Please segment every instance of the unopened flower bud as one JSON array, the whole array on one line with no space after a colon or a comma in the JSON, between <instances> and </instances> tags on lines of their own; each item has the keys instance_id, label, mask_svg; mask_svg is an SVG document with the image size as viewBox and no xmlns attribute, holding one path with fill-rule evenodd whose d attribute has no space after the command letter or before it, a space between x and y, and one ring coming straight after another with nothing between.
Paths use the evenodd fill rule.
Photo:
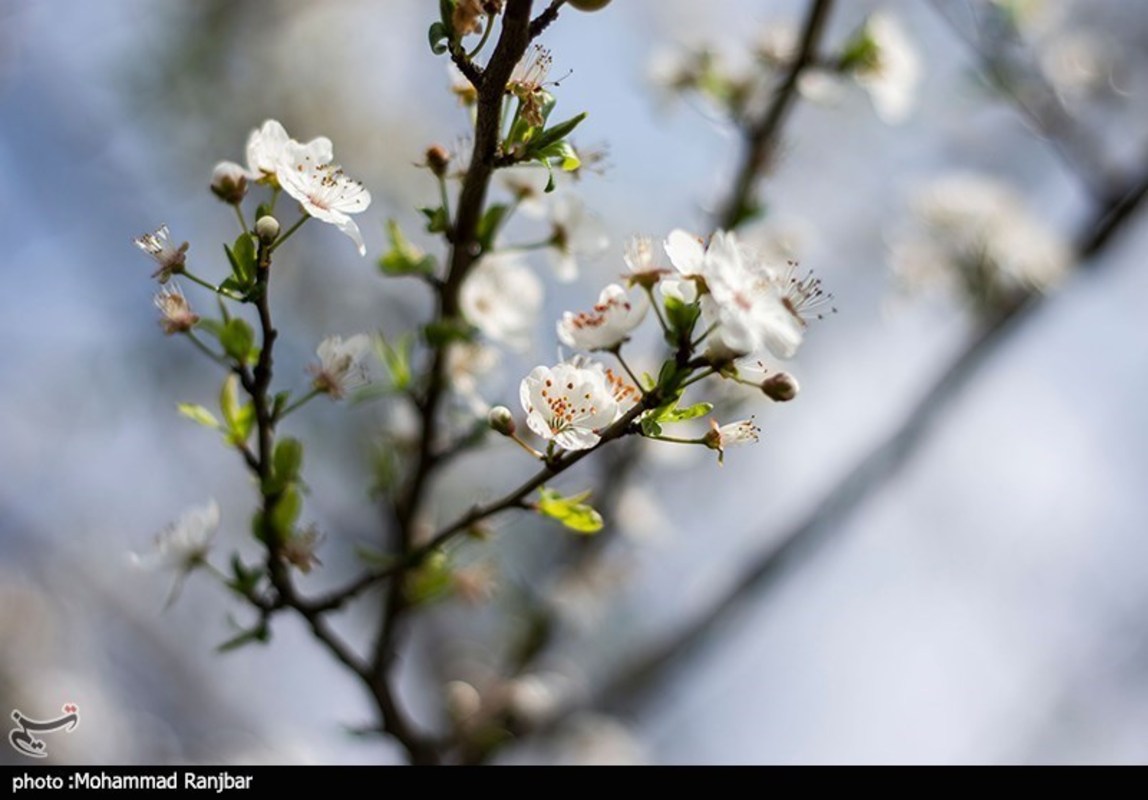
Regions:
<instances>
[{"instance_id":1,"label":"unopened flower bud","mask_svg":"<svg viewBox=\"0 0 1148 800\"><path fill-rule=\"evenodd\" d=\"M237 205L242 202L247 192L247 174L243 167L233 162L225 161L217 164L214 168L210 188L215 195L225 202L233 205Z\"/></svg>"},{"instance_id":2,"label":"unopened flower bud","mask_svg":"<svg viewBox=\"0 0 1148 800\"><path fill-rule=\"evenodd\" d=\"M567 0L568 3L575 8L582 11L597 11L609 4L610 0Z\"/></svg>"},{"instance_id":3,"label":"unopened flower bud","mask_svg":"<svg viewBox=\"0 0 1148 800\"><path fill-rule=\"evenodd\" d=\"M482 706L482 699L480 694L474 686L464 681L454 680L447 683L444 687L444 693L447 709L452 718L457 721L462 722L478 714Z\"/></svg>"},{"instance_id":4,"label":"unopened flower bud","mask_svg":"<svg viewBox=\"0 0 1148 800\"><path fill-rule=\"evenodd\" d=\"M513 435L517 429L511 412L506 406L496 406L491 409L488 415L488 421L491 428L502 435L509 436Z\"/></svg>"},{"instance_id":5,"label":"unopened flower bud","mask_svg":"<svg viewBox=\"0 0 1148 800\"><path fill-rule=\"evenodd\" d=\"M799 386L797 380L791 375L785 372L779 372L762 381L761 388L765 395L776 402L787 402L794 399L799 394Z\"/></svg>"},{"instance_id":6,"label":"unopened flower bud","mask_svg":"<svg viewBox=\"0 0 1148 800\"><path fill-rule=\"evenodd\" d=\"M426 166L430 169L432 173L438 177L443 177L446 173L447 168L451 159L450 153L446 149L440 145L433 145L426 151Z\"/></svg>"},{"instance_id":7,"label":"unopened flower bud","mask_svg":"<svg viewBox=\"0 0 1148 800\"><path fill-rule=\"evenodd\" d=\"M265 215L257 220L255 227L255 232L262 243L267 244L273 243L279 235L280 231L280 225L276 218L269 215Z\"/></svg>"}]
</instances>

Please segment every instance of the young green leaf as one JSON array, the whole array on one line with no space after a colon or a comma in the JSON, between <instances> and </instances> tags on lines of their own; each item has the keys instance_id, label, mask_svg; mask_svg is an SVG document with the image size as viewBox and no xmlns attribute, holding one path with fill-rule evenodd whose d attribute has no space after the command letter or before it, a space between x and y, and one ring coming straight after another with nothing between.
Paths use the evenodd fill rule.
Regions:
<instances>
[{"instance_id":1,"label":"young green leaf","mask_svg":"<svg viewBox=\"0 0 1148 800\"><path fill-rule=\"evenodd\" d=\"M213 414L207 409L201 405L186 403L181 403L177 406L180 413L186 417L199 424L209 428L218 429L221 427L219 422Z\"/></svg>"},{"instance_id":2,"label":"young green leaf","mask_svg":"<svg viewBox=\"0 0 1148 800\"><path fill-rule=\"evenodd\" d=\"M558 521L568 528L579 533L590 534L599 531L603 526L603 520L598 511L583 502L591 496L589 491L568 498L563 496L555 490L543 486L540 490L540 498L536 507L540 514Z\"/></svg>"},{"instance_id":3,"label":"young green leaf","mask_svg":"<svg viewBox=\"0 0 1148 800\"><path fill-rule=\"evenodd\" d=\"M387 230L391 245L391 249L381 256L378 263L381 270L384 274L395 276L412 275L433 275L436 265L434 257L427 254L407 240L396 221L392 219L387 221Z\"/></svg>"},{"instance_id":4,"label":"young green leaf","mask_svg":"<svg viewBox=\"0 0 1148 800\"><path fill-rule=\"evenodd\" d=\"M242 364L248 363L253 356L255 337L253 330L247 322L240 318L232 318L223 328L219 336L220 343L227 355Z\"/></svg>"}]
</instances>

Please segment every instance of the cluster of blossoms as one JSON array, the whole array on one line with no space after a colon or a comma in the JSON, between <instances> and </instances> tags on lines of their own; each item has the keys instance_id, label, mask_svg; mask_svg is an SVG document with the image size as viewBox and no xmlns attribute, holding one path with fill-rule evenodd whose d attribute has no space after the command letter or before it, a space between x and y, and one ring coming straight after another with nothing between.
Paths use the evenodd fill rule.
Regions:
<instances>
[{"instance_id":1,"label":"cluster of blossoms","mask_svg":"<svg viewBox=\"0 0 1148 800\"><path fill-rule=\"evenodd\" d=\"M557 325L558 338L568 347L586 352L605 351L620 357L620 349L653 306L664 305L667 311L656 313L668 336L676 336L691 355L705 346L699 363L712 372L737 376L735 361L767 353L784 360L795 356L810 319L819 318L831 299L813 276L799 277L792 261L777 268L744 247L733 232L717 231L707 243L683 230L674 230L661 245L671 267L660 267L654 242L642 236L631 241L624 256L630 270L624 283L613 283L604 288L589 311L565 312ZM528 428L537 436L564 450L581 450L598 446L604 431L642 402L645 393L627 367L628 379L581 354L555 365L535 367L521 383L519 393ZM505 277L497 291L485 291L494 262L489 262L467 280L477 286L470 294L463 285L464 309L472 323L493 340L508 341L506 319L517 319L526 330L524 308L537 306L537 284ZM751 419L723 426L713 423L709 435L693 441L721 452L729 445L756 441L759 430ZM759 385L774 400L789 400L796 394L796 381L780 372ZM492 412L491 423L504 433L514 433L507 409L499 407ZM672 330L674 318L693 319L687 330ZM487 298L481 307L472 302L474 295Z\"/></svg>"},{"instance_id":2,"label":"cluster of blossoms","mask_svg":"<svg viewBox=\"0 0 1148 800\"><path fill-rule=\"evenodd\" d=\"M996 179L963 172L939 178L916 193L911 203L917 225L897 237L891 247L891 263L898 281L907 288L936 283L956 288L984 310L990 310L1024 292L1049 288L1064 278L1073 262L1069 243L1035 217L1012 188Z\"/></svg>"},{"instance_id":3,"label":"cluster of blossoms","mask_svg":"<svg viewBox=\"0 0 1148 800\"><path fill-rule=\"evenodd\" d=\"M922 75L922 63L918 51L896 17L886 10L878 10L870 15L835 57L814 60L802 70L798 86L805 97L813 101L832 102L843 92L842 78L850 79L868 94L877 116L886 124L898 124L906 120L913 109ZM650 67L651 80L673 92L699 91L725 111L752 118L768 105L775 89L773 77L784 72L799 55L800 32L789 23L774 23L764 30L750 52L740 54L727 50L666 51L656 55ZM771 80L762 82L763 72Z\"/></svg>"}]
</instances>

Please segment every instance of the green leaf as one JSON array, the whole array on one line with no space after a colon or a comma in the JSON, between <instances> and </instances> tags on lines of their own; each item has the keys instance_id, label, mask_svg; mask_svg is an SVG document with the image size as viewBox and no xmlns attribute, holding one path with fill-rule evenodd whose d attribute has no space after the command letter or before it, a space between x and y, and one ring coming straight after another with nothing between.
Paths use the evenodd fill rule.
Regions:
<instances>
[{"instance_id":1,"label":"green leaf","mask_svg":"<svg viewBox=\"0 0 1148 800\"><path fill-rule=\"evenodd\" d=\"M603 526L603 520L599 512L583 502L591 496L589 491L567 498L554 490L542 486L537 507L538 512L561 523L566 527L579 533L589 534L599 531Z\"/></svg>"},{"instance_id":2,"label":"green leaf","mask_svg":"<svg viewBox=\"0 0 1148 800\"><path fill-rule=\"evenodd\" d=\"M201 405L186 403L181 403L177 406L180 413L186 417L199 424L209 428L218 429L221 427L219 422L213 414L207 409Z\"/></svg>"},{"instance_id":3,"label":"green leaf","mask_svg":"<svg viewBox=\"0 0 1148 800\"><path fill-rule=\"evenodd\" d=\"M228 428L232 428L235 420L239 418L241 411L238 396L238 377L233 373L228 375L221 387L219 399L220 408Z\"/></svg>"},{"instance_id":4,"label":"green leaf","mask_svg":"<svg viewBox=\"0 0 1148 800\"><path fill-rule=\"evenodd\" d=\"M417 210L425 216L427 220L426 230L430 233L440 233L445 232L448 228L448 220L446 212L442 206L436 207L421 207Z\"/></svg>"},{"instance_id":5,"label":"green leaf","mask_svg":"<svg viewBox=\"0 0 1148 800\"><path fill-rule=\"evenodd\" d=\"M274 449L272 461L273 471L276 481L281 483L283 487L297 479L301 470L304 448L300 441L292 437L284 437L278 441Z\"/></svg>"},{"instance_id":6,"label":"green leaf","mask_svg":"<svg viewBox=\"0 0 1148 800\"><path fill-rule=\"evenodd\" d=\"M216 647L216 651L220 653L229 652L249 644L256 643L266 643L270 638L270 629L263 621L253 628L242 631L231 639L229 639Z\"/></svg>"},{"instance_id":7,"label":"green leaf","mask_svg":"<svg viewBox=\"0 0 1148 800\"><path fill-rule=\"evenodd\" d=\"M679 342L688 341L700 316L700 305L696 303L687 304L674 297L665 297L666 316L674 339L670 342L673 346L677 346Z\"/></svg>"},{"instance_id":8,"label":"green leaf","mask_svg":"<svg viewBox=\"0 0 1148 800\"><path fill-rule=\"evenodd\" d=\"M254 333L250 325L244 320L240 318L232 318L223 328L219 335L220 343L226 354L241 364L247 364L252 357L255 339Z\"/></svg>"},{"instance_id":9,"label":"green leaf","mask_svg":"<svg viewBox=\"0 0 1148 800\"><path fill-rule=\"evenodd\" d=\"M669 358L663 364L659 373L657 386L666 398L663 407L671 407L677 400L681 392L681 384L689 377L689 370L679 367L675 359Z\"/></svg>"},{"instance_id":10,"label":"green leaf","mask_svg":"<svg viewBox=\"0 0 1148 800\"><path fill-rule=\"evenodd\" d=\"M243 563L238 553L233 553L231 560L233 578L228 585L240 595L245 596L256 589L264 574L261 568L247 568Z\"/></svg>"},{"instance_id":11,"label":"green leaf","mask_svg":"<svg viewBox=\"0 0 1148 800\"><path fill-rule=\"evenodd\" d=\"M494 240L508 210L508 206L503 204L493 204L485 211L476 228L477 239L480 247L484 251L491 249Z\"/></svg>"},{"instance_id":12,"label":"green leaf","mask_svg":"<svg viewBox=\"0 0 1148 800\"><path fill-rule=\"evenodd\" d=\"M681 422L691 420L705 415L709 413L713 410L713 404L706 402L700 402L683 409L673 407L669 408L659 417L662 422L671 423Z\"/></svg>"},{"instance_id":13,"label":"green leaf","mask_svg":"<svg viewBox=\"0 0 1148 800\"><path fill-rule=\"evenodd\" d=\"M452 573L447 555L440 550L429 555L421 564L406 575L403 584L403 590L408 602L414 605L426 604L445 597L452 588Z\"/></svg>"},{"instance_id":14,"label":"green leaf","mask_svg":"<svg viewBox=\"0 0 1148 800\"><path fill-rule=\"evenodd\" d=\"M453 342L462 342L471 341L473 337L473 328L463 320L457 318L440 320L427 324L423 329L424 338L428 345L437 348L443 347Z\"/></svg>"},{"instance_id":15,"label":"green leaf","mask_svg":"<svg viewBox=\"0 0 1148 800\"><path fill-rule=\"evenodd\" d=\"M286 390L275 393L273 401L271 414L273 418L278 418L290 400L290 392Z\"/></svg>"},{"instance_id":16,"label":"green leaf","mask_svg":"<svg viewBox=\"0 0 1148 800\"><path fill-rule=\"evenodd\" d=\"M393 346L381 334L373 338L377 354L389 373L393 388L401 392L410 386L413 375L410 361L414 338L409 334L405 334L399 338Z\"/></svg>"},{"instance_id":17,"label":"green leaf","mask_svg":"<svg viewBox=\"0 0 1148 800\"><path fill-rule=\"evenodd\" d=\"M250 284L254 282L257 270L257 250L255 237L248 233L241 233L234 242L231 252L233 257L233 267L236 278L243 284Z\"/></svg>"},{"instance_id":18,"label":"green leaf","mask_svg":"<svg viewBox=\"0 0 1148 800\"><path fill-rule=\"evenodd\" d=\"M642 435L648 437L656 437L662 435L662 429L659 423L656 411L651 411L641 417L640 424Z\"/></svg>"},{"instance_id":19,"label":"green leaf","mask_svg":"<svg viewBox=\"0 0 1148 800\"><path fill-rule=\"evenodd\" d=\"M279 542L284 542L288 540L302 509L302 495L295 486L290 486L285 489L273 508L271 516L271 529Z\"/></svg>"},{"instance_id":20,"label":"green leaf","mask_svg":"<svg viewBox=\"0 0 1148 800\"><path fill-rule=\"evenodd\" d=\"M549 146L560 142L572 133L575 128L587 117L587 113L583 112L575 117L545 129L530 142L529 153L534 154L541 152Z\"/></svg>"},{"instance_id":21,"label":"green leaf","mask_svg":"<svg viewBox=\"0 0 1148 800\"><path fill-rule=\"evenodd\" d=\"M534 155L543 159L552 166L557 166L566 172L573 172L581 167L581 160L573 146L567 141L561 141L548 146Z\"/></svg>"},{"instance_id":22,"label":"green leaf","mask_svg":"<svg viewBox=\"0 0 1148 800\"><path fill-rule=\"evenodd\" d=\"M425 253L408 241L395 220L391 219L387 223L387 230L391 245L390 250L381 256L378 263L381 270L384 274L395 276L412 275L433 275L436 265L434 257Z\"/></svg>"},{"instance_id":23,"label":"green leaf","mask_svg":"<svg viewBox=\"0 0 1148 800\"><path fill-rule=\"evenodd\" d=\"M226 323L212 318L201 318L197 326L198 329L206 332L218 340L221 338L226 327Z\"/></svg>"},{"instance_id":24,"label":"green leaf","mask_svg":"<svg viewBox=\"0 0 1148 800\"><path fill-rule=\"evenodd\" d=\"M448 44L450 37L450 32L446 25L440 21L436 21L429 26L428 33L428 41L432 52L436 55L441 55L448 51Z\"/></svg>"},{"instance_id":25,"label":"green leaf","mask_svg":"<svg viewBox=\"0 0 1148 800\"><path fill-rule=\"evenodd\" d=\"M235 418L231 423L231 430L228 438L230 443L235 445L239 445L247 441L254 426L255 418L254 404L248 403L240 407L238 413Z\"/></svg>"}]
</instances>

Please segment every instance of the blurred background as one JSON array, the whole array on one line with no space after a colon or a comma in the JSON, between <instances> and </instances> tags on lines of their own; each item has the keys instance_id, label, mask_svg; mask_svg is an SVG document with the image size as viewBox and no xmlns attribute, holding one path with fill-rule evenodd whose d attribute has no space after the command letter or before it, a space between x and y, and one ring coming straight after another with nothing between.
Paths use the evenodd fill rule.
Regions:
<instances>
[{"instance_id":1,"label":"blurred background","mask_svg":"<svg viewBox=\"0 0 1148 800\"><path fill-rule=\"evenodd\" d=\"M130 240L166 222L199 274L221 280L236 219L206 189L217 160L243 160L247 132L273 116L296 138L331 137L338 162L369 187L375 202L359 219L369 250L364 260L333 227L307 225L276 264L277 380L304 388L317 341L330 334L403 333L432 310L424 287L378 275L389 216L434 253L413 207L436 201L434 179L414 166L434 142L456 150L469 125L444 61L426 47L435 4L417 1L101 2L11 0L0 8L0 547L0 711L50 719L69 700L82 709L77 731L47 735L52 762L393 763L403 755L391 741L358 733L376 722L363 690L319 649L296 618L277 618L269 645L214 653L251 615L204 574L191 575L177 604L162 611L171 576L134 569L129 558L184 509L216 497L224 513L216 550L256 556L247 531L255 496L239 458L175 411L177 401L214 405L220 376L186 342L165 338L156 324L150 263ZM1148 331L1140 306L1148 292L1148 227L1134 213L1082 271L1069 273L952 391L900 468L714 621L704 642L633 696L581 714L499 755L506 762L783 763L1139 763L1148 760L1148 493ZM835 7L824 42L838 46L878 7L894 13L919 54L921 75L911 116L889 126L852 81L808 95L788 122L780 158L761 189L767 215L743 230L747 241L792 253L833 291L838 313L812 326L791 371L803 389L793 404L749 403L763 430L761 443L729 452L721 469L702 448L648 448L618 501L616 527L593 574L554 574L569 534L531 519L499 517L493 543L468 546L464 561L497 567L495 599L476 608L450 600L422 615L402 661L402 696L425 727L443 725L442 686L453 680L479 685L505 645L547 608L553 643L512 689L538 708L560 697L588 697L613 669L702 616L900 424L979 331L977 314L952 291L905 292L889 267L923 185L952 172L985 174L1010 186L1041 226L1071 242L1112 192L1148 170L1148 15L1135 3L1009 3L1020 34L1009 55L1052 94L1059 131L1085 131L1066 146L1035 129L1045 107L1023 109L977 76L983 59L967 40L1001 3L850 2ZM586 308L623 269L622 246L636 232L660 238L677 226L704 233L737 165L738 134L704 98L674 96L656 82L674 50L709 45L734 65L770 33L800 24L804 2L645 0L586 15L567 8L542 39L553 50L558 119L589 110L575 142L605 156L596 172L568 185L606 225L612 244L570 284L556 283L543 253L535 260L548 293L531 352L507 356L481 384L484 400L516 408L519 377L558 356L553 322L563 310ZM287 426L307 443L307 518L327 535L305 589L336 585L355 569L355 549L378 539L378 505L368 498L378 449L410 423L396 402L337 405L320 398ZM443 477L434 523L518 483L530 468L504 441L492 441ZM347 638L362 643L372 618L367 602L339 621ZM653 336L637 341L634 360L652 371L659 361ZM594 484L594 470L580 468L560 481L571 493ZM506 236L520 242L541 230L525 219ZM25 763L8 747L0 762Z\"/></svg>"}]
</instances>

